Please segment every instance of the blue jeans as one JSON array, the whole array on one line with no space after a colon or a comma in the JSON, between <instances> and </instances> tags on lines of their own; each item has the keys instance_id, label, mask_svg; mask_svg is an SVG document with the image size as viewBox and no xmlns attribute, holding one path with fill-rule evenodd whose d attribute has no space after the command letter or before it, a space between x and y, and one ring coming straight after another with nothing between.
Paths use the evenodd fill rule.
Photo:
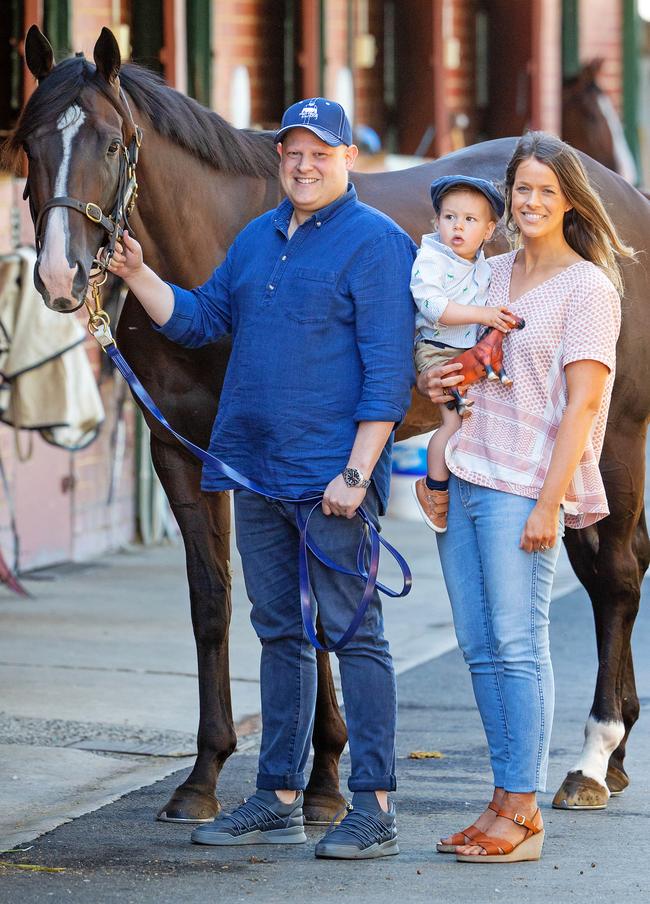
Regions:
<instances>
[{"instance_id":1,"label":"blue jeans","mask_svg":"<svg viewBox=\"0 0 650 904\"><path fill-rule=\"evenodd\" d=\"M260 677L263 728L256 787L269 790L306 788L305 773L312 738L317 687L316 652L304 634L301 616L298 571L298 531L295 520L295 507L241 490L234 493L237 546L241 555L247 593L252 604L251 620L262 645ZM375 592L357 633L338 654L351 759L350 790L395 790L395 767L396 688L392 659L383 632L383 621L380 598ZM310 566L312 585L322 626L330 643L339 638L351 621L363 592L363 581L328 570L311 557ZM323 552L343 567L356 568L356 554L361 532L361 520L324 515L319 507L310 520L310 535ZM372 485L365 496L364 508L378 527L378 500Z\"/></svg>"},{"instance_id":2,"label":"blue jeans","mask_svg":"<svg viewBox=\"0 0 650 904\"><path fill-rule=\"evenodd\" d=\"M448 532L436 535L444 576L452 606L456 635L464 657L469 666L474 692L488 742L495 786L520 793L545 790L554 703L554 681L550 656L548 626L552 584L563 531L563 513L555 546L547 551L528 553L519 548L520 536L536 500L475 485L451 475Z\"/></svg>"}]
</instances>

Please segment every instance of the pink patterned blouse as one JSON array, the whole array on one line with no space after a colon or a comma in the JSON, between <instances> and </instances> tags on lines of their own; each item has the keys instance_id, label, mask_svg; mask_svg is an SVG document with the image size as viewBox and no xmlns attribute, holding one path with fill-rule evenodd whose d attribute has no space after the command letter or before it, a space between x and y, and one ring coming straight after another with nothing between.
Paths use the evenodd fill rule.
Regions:
<instances>
[{"instance_id":1,"label":"pink patterned blouse","mask_svg":"<svg viewBox=\"0 0 650 904\"><path fill-rule=\"evenodd\" d=\"M474 402L472 413L448 442L446 457L450 471L467 482L537 499L547 472L556 435L568 399L564 367L573 361L589 359L604 363L610 370L603 399L584 453L564 498L565 524L576 529L590 525L610 514L598 465L604 437L615 371L615 349L620 327L620 298L612 283L596 265L581 260L509 303L510 278L517 251L491 258L492 278L487 305L507 307L527 321L524 330L511 332L504 342L504 369L515 383L509 388L497 382L480 381L467 392Z\"/></svg>"}]
</instances>

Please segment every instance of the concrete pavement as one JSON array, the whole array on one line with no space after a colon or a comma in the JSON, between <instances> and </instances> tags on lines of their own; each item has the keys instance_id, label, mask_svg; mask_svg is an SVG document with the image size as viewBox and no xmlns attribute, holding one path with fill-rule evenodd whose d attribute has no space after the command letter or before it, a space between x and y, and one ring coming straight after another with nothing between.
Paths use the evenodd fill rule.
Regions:
<instances>
[{"instance_id":1,"label":"concrete pavement","mask_svg":"<svg viewBox=\"0 0 650 904\"><path fill-rule=\"evenodd\" d=\"M309 829L306 845L211 848L189 844L189 827L153 822L154 812L187 770L133 792L38 839L28 850L0 856L0 904L41 904L45 901L70 904L183 904L196 901L328 904L357 901L414 904L503 904L504 900L537 904L573 902L580 904L643 904L650 884L650 783L647 766L650 753L650 660L643 654L650 643L650 618L647 583L634 641L637 682L643 710L629 742L627 763L632 785L603 811L586 813L550 810L551 796L575 758L592 695L596 665L592 615L586 595L581 589L554 601L551 620L551 642L556 673L557 703L551 750L549 793L540 796L547 835L541 862L497 866L457 864L452 856L435 854L433 845L440 835L467 825L486 802L491 789L487 755L467 671L457 649L405 672L398 678L399 710L397 749L399 856L357 863L314 860L313 846L323 829ZM255 772L255 749L231 757L222 774L218 793L225 808L231 808L252 791ZM410 759L414 750L437 750L444 755L439 759ZM18 863L60 872L20 870ZM344 755L341 772L343 782L350 762Z\"/></svg>"},{"instance_id":2,"label":"concrete pavement","mask_svg":"<svg viewBox=\"0 0 650 904\"><path fill-rule=\"evenodd\" d=\"M0 588L0 688L0 783L3 805L0 811L0 850L28 841L56 826L163 777L192 761L198 715L196 667L182 547L170 545L151 549L134 547L94 562L53 568L24 577L33 599L18 599ZM384 535L404 553L414 572L413 592L403 600L385 600L386 628L399 674L455 647L451 615L433 534L419 521L390 517L384 519ZM234 717L239 726L240 748L245 750L258 726L259 698L259 645L250 624L239 559L233 549L233 615L230 649ZM558 598L577 584L563 553L555 591ZM398 585L397 568L384 555L381 578L390 585Z\"/></svg>"}]
</instances>

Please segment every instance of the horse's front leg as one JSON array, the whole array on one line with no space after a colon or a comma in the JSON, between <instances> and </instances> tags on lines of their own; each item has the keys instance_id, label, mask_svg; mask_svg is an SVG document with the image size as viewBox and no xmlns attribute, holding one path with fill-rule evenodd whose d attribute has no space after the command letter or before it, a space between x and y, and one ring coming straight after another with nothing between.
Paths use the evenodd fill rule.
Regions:
<instances>
[{"instance_id":1,"label":"horse's front leg","mask_svg":"<svg viewBox=\"0 0 650 904\"><path fill-rule=\"evenodd\" d=\"M346 802L339 789L339 760L347 740L347 729L339 708L332 674L329 654L317 650L318 685L314 728L312 741L314 752L313 763L309 782L305 791L304 815L307 822L311 824L329 824L335 816L345 810ZM324 637L319 621L317 623L318 635L322 643Z\"/></svg>"},{"instance_id":2,"label":"horse's front leg","mask_svg":"<svg viewBox=\"0 0 650 904\"><path fill-rule=\"evenodd\" d=\"M201 465L182 450L152 437L152 457L182 534L185 549L192 621L197 651L200 713L197 742L198 754L191 776L175 790L170 799L159 811L157 818L166 821L189 822L211 821L219 812L220 806L215 794L217 779L225 761L235 749L236 739L232 716L229 675L228 636L231 612L229 558L230 507L228 493L202 493L200 489Z\"/></svg>"},{"instance_id":3,"label":"horse's front leg","mask_svg":"<svg viewBox=\"0 0 650 904\"><path fill-rule=\"evenodd\" d=\"M626 461L604 458L603 469L612 514L594 528L567 534L567 549L576 573L590 594L595 620L599 666L593 704L585 728L585 739L582 752L552 801L554 807L564 809L603 809L607 804L610 793L608 777L615 792L623 790L628 781L623 765L627 737L638 716L639 707L632 664L631 635L639 604L641 582L648 566L649 550L642 517L644 458L644 437L626 436L622 431L617 437L624 445ZM617 454L610 446L609 454Z\"/></svg>"}]
</instances>

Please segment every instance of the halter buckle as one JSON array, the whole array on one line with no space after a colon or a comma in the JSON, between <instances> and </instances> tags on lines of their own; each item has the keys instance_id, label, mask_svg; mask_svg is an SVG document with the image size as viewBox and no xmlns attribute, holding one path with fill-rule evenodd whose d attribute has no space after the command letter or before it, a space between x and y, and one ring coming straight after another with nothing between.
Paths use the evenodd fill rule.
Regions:
<instances>
[{"instance_id":1,"label":"halter buckle","mask_svg":"<svg viewBox=\"0 0 650 904\"><path fill-rule=\"evenodd\" d=\"M85 213L88 218L92 221L98 224L101 224L103 217L103 212L101 208L96 204L92 202L87 202L85 209Z\"/></svg>"}]
</instances>

